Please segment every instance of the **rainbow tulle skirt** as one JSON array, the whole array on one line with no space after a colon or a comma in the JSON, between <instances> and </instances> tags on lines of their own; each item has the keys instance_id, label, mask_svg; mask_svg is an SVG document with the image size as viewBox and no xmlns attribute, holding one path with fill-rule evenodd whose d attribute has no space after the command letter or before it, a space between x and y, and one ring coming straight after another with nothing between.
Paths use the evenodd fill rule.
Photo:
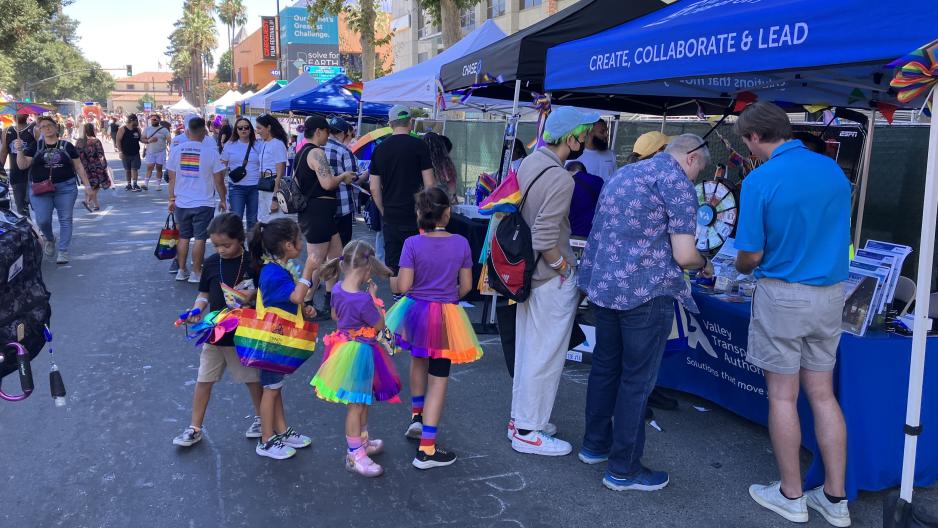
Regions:
<instances>
[{"instance_id":1,"label":"rainbow tulle skirt","mask_svg":"<svg viewBox=\"0 0 938 528\"><path fill-rule=\"evenodd\" d=\"M377 401L399 401L397 397L402 388L400 378L388 353L372 339L357 337L353 338L344 332L334 332L324 338L326 350L322 364L310 383L319 398L327 401L346 404L363 404L370 405Z\"/></svg>"},{"instance_id":2,"label":"rainbow tulle skirt","mask_svg":"<svg viewBox=\"0 0 938 528\"><path fill-rule=\"evenodd\" d=\"M401 348L410 352L412 356L449 359L454 363L466 363L476 361L482 357L483 352L470 322L463 308L457 304L426 301L403 297L388 310L386 317L387 326L395 336L396 345Z\"/></svg>"}]
</instances>

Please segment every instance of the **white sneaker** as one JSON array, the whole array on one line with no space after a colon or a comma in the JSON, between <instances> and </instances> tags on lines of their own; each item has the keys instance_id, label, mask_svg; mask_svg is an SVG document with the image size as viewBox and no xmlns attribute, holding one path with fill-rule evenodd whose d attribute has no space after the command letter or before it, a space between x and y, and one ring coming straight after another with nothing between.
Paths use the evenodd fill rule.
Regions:
<instances>
[{"instance_id":1,"label":"white sneaker","mask_svg":"<svg viewBox=\"0 0 938 528\"><path fill-rule=\"evenodd\" d=\"M516 430L512 438L512 447L516 452L549 456L562 456L571 453L572 447L570 443L550 436L540 431L533 431L526 435L522 435Z\"/></svg>"},{"instance_id":2,"label":"white sneaker","mask_svg":"<svg viewBox=\"0 0 938 528\"><path fill-rule=\"evenodd\" d=\"M182 269L179 269L176 274L176 281L185 281L190 277L190 273L186 270Z\"/></svg>"},{"instance_id":3,"label":"white sneaker","mask_svg":"<svg viewBox=\"0 0 938 528\"><path fill-rule=\"evenodd\" d=\"M245 433L246 438L262 438L261 421L259 416L255 416L252 424L249 428Z\"/></svg>"},{"instance_id":4,"label":"white sneaker","mask_svg":"<svg viewBox=\"0 0 938 528\"><path fill-rule=\"evenodd\" d=\"M69 261L69 253L66 251L59 251L57 256L56 259L56 263L59 264L67 264Z\"/></svg>"},{"instance_id":5,"label":"white sneaker","mask_svg":"<svg viewBox=\"0 0 938 528\"><path fill-rule=\"evenodd\" d=\"M749 487L749 494L758 504L778 514L791 522L804 523L808 522L809 518L805 496L792 500L786 498L780 491L780 482L774 482L768 485L762 485L754 484Z\"/></svg>"},{"instance_id":6,"label":"white sneaker","mask_svg":"<svg viewBox=\"0 0 938 528\"><path fill-rule=\"evenodd\" d=\"M175 445L183 447L189 447L201 441L203 437L202 429L197 430L193 426L189 426L178 436L174 438L173 443Z\"/></svg>"},{"instance_id":7,"label":"white sneaker","mask_svg":"<svg viewBox=\"0 0 938 528\"><path fill-rule=\"evenodd\" d=\"M295 449L307 447L311 444L311 439L304 435L298 433L290 426L284 433L279 436L284 445Z\"/></svg>"},{"instance_id":8,"label":"white sneaker","mask_svg":"<svg viewBox=\"0 0 938 528\"><path fill-rule=\"evenodd\" d=\"M193 272L192 271L188 278L188 282L196 284L200 283L201 275L201 273Z\"/></svg>"},{"instance_id":9,"label":"white sneaker","mask_svg":"<svg viewBox=\"0 0 938 528\"><path fill-rule=\"evenodd\" d=\"M56 255L56 246L54 238L53 240L44 240L42 245L43 247L43 252L45 256L51 258Z\"/></svg>"},{"instance_id":10,"label":"white sneaker","mask_svg":"<svg viewBox=\"0 0 938 528\"><path fill-rule=\"evenodd\" d=\"M255 453L261 456L282 460L290 458L296 454L296 450L294 448L286 446L279 437L275 436L265 444L258 442Z\"/></svg>"},{"instance_id":11,"label":"white sneaker","mask_svg":"<svg viewBox=\"0 0 938 528\"><path fill-rule=\"evenodd\" d=\"M849 513L847 500L843 500L837 503L831 503L824 494L823 485L819 487L805 492L807 506L821 514L828 523L836 527L849 527L851 524Z\"/></svg>"},{"instance_id":12,"label":"white sneaker","mask_svg":"<svg viewBox=\"0 0 938 528\"><path fill-rule=\"evenodd\" d=\"M557 428L555 424L548 423L541 432L549 436L555 436L557 432ZM508 422L507 431L507 439L511 441L516 430L514 420L512 419Z\"/></svg>"}]
</instances>

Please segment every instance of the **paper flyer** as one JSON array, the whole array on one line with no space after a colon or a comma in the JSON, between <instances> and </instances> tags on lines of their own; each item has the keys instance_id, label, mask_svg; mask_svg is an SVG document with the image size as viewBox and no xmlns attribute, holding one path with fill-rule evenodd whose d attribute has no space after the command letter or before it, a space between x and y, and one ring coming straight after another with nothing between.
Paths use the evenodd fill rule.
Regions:
<instances>
[{"instance_id":1,"label":"paper flyer","mask_svg":"<svg viewBox=\"0 0 938 528\"><path fill-rule=\"evenodd\" d=\"M873 250L861 249L856 251L855 261L879 267L885 267L889 269L889 275L887 280L884 294L881 299L882 303L880 307L880 311L884 311L893 300L895 290L901 271L896 265L897 258L894 254Z\"/></svg>"},{"instance_id":2,"label":"paper flyer","mask_svg":"<svg viewBox=\"0 0 938 528\"><path fill-rule=\"evenodd\" d=\"M852 268L848 278L844 283L846 301L842 317L842 327L843 331L862 337L868 327L876 308L875 300L877 291L881 289L879 278L874 274L869 274L862 270Z\"/></svg>"}]
</instances>

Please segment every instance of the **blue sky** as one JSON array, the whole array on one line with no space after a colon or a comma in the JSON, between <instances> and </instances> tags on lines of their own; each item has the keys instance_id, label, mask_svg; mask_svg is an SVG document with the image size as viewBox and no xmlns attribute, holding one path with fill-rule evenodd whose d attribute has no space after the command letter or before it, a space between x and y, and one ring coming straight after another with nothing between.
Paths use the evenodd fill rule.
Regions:
<instances>
[{"instance_id":1,"label":"blue sky","mask_svg":"<svg viewBox=\"0 0 938 528\"><path fill-rule=\"evenodd\" d=\"M168 57L164 54L174 22L181 17L183 0L76 0L73 4L65 8L65 14L79 21L78 34L81 38L79 44L86 58L99 62L104 68L122 68L110 73L123 77L125 64L131 64L135 73L146 71L168 71ZM274 16L276 12L276 0L244 0L248 19L246 26L249 33L260 27L260 16ZM217 21L219 47L216 51L216 59L227 48L226 28ZM296 0L281 0L281 9Z\"/></svg>"}]
</instances>

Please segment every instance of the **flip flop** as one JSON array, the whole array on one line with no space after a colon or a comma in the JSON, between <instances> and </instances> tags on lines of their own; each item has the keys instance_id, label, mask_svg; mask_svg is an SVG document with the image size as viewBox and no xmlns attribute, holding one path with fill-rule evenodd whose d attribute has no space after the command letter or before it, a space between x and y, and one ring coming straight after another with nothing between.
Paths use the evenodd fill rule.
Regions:
<instances>
[{"instance_id":1,"label":"flip flop","mask_svg":"<svg viewBox=\"0 0 938 528\"><path fill-rule=\"evenodd\" d=\"M81 201L82 205L85 207L88 212L94 212L94 209L85 201Z\"/></svg>"}]
</instances>

